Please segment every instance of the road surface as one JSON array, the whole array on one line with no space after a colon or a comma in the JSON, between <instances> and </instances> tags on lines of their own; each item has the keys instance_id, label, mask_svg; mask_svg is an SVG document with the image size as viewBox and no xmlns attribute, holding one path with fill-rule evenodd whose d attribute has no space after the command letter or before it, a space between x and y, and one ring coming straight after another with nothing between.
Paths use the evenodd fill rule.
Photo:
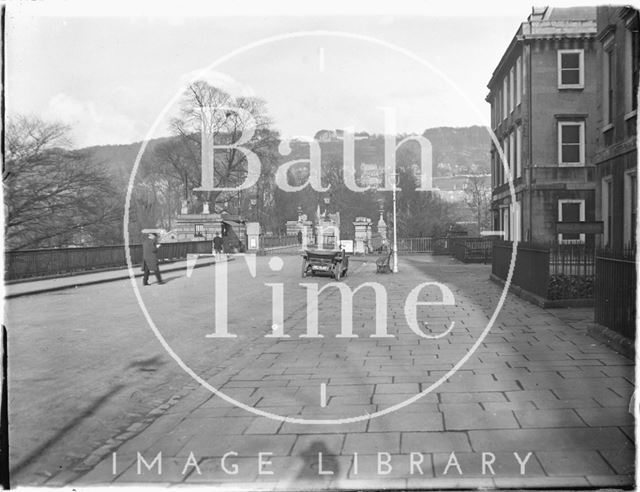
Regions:
<instances>
[{"instance_id":1,"label":"road surface","mask_svg":"<svg viewBox=\"0 0 640 492\"><path fill-rule=\"evenodd\" d=\"M199 386L166 351L147 323L130 282L119 281L7 301L7 325L9 330L11 463L14 484L119 483L158 481L155 476L137 476L131 454L140 451L150 458L160 451L176 465L192 450L202 464L210 463L227 448L253 452L262 445L275 453L281 470L295 489L308 474L305 458L319 450L333 457L326 465L336 469L335 481L325 480L325 486L356 486L371 470L354 474L352 452L368 456L382 450L401 458L421 443L432 465L429 477L441 477L449 452L460 451L471 463L484 450L510 454L515 446L530 447L535 454L524 483L511 462L500 484L516 486L534 482L546 486L621 485L631 481L633 421L627 409L633 381L633 363L591 339L585 332L589 310L545 311L510 295L493 329L455 375L421 399L397 412L370 420L365 415L390 409L434 385L465 356L483 333L503 291L488 280L489 266L459 264L448 258L402 257L399 275L376 275L374 260L352 258L349 275L342 283L353 289L366 282L378 282L388 299L376 303L373 289L361 289L354 298L352 333L346 332L338 289L330 288L319 294L317 338L309 321L315 315L307 300L308 291L329 285L330 278L300 278L300 258L283 255L283 264L271 257L258 257L253 271L242 256L229 263L194 270L190 278L183 273L168 273L167 284L149 286L140 291L145 307L172 351L199 377L242 404L276 416L312 420L356 419L349 424L322 426L273 420L235 407ZM456 300L453 306L419 305L415 312L416 329L431 338L420 337L407 323L407 306L411 291L425 281L446 285ZM209 338L214 331L215 281L228 269L228 332L236 338ZM229 477L178 473L169 466L162 483L229 482ZM387 486L421 486L420 477L408 478L405 465L397 467ZM414 301L442 301L442 293L430 285ZM284 327L273 326L272 307L282 301ZM383 305L387 331L377 327L376 309ZM118 471L113 475L108 451L118 452Z\"/></svg>"}]
</instances>

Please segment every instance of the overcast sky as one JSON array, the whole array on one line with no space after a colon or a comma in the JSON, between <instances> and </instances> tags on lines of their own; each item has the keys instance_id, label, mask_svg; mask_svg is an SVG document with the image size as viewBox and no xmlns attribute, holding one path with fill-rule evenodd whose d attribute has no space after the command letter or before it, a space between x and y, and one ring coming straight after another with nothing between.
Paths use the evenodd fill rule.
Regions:
<instances>
[{"instance_id":1,"label":"overcast sky","mask_svg":"<svg viewBox=\"0 0 640 492\"><path fill-rule=\"evenodd\" d=\"M229 53L265 38L282 37L242 51L204 74L205 78L237 94L252 94L265 100L275 127L286 136L312 135L319 129L352 126L357 130L382 132L385 124L381 107L395 107L398 132L421 132L428 127L485 124L489 113L485 98L490 75L519 25L531 11L528 2L500 2L464 10L460 2L451 2L451 12L442 1L437 9L424 10L427 3L402 2L378 8L374 4L363 13L354 8L337 10L342 2L320 2L326 7L302 10L289 2L241 2L245 10L228 6L195 18L198 8L176 10L179 2L156 7L88 11L80 5L64 3L62 9L46 4L18 4L8 9L7 26L6 106L8 114L29 113L71 124L75 146L128 143L143 140L160 114L193 75ZM302 31L328 31L346 33L340 36L322 33L287 36ZM168 133L166 121L160 121L155 135ZM388 45L351 37L346 35L372 37ZM266 9L265 5L278 5L282 8Z\"/></svg>"}]
</instances>

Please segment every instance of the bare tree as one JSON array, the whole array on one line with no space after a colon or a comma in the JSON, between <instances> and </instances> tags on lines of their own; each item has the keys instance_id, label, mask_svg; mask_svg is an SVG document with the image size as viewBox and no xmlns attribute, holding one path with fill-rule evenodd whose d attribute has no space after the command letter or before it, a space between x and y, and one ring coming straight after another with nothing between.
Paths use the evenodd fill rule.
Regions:
<instances>
[{"instance_id":1,"label":"bare tree","mask_svg":"<svg viewBox=\"0 0 640 492\"><path fill-rule=\"evenodd\" d=\"M164 177L169 181L179 183L181 193L179 195L188 200L190 195L190 191L199 184L200 164L199 147L198 149L191 139L173 138L160 143L155 149L152 161L154 164L152 173Z\"/></svg>"},{"instance_id":2,"label":"bare tree","mask_svg":"<svg viewBox=\"0 0 640 492\"><path fill-rule=\"evenodd\" d=\"M262 164L260 184L254 194L261 196L272 181L272 169L276 162L275 151L278 136L270 129L271 122L268 118L264 102L256 98L246 97L235 97L200 80L191 84L185 92L181 100L179 116L172 120L171 125L174 133L182 139L184 148L188 149L189 159L195 160L196 166L188 164L183 160L178 166L185 175L182 180L186 188L195 182L200 182L200 171L201 127L205 123L207 132L212 133L215 145L230 145L239 140L244 131L253 130L253 136L250 141L242 146L258 155ZM234 148L225 151L217 149L215 153L214 180L216 187L238 187L246 177L246 160L244 154ZM218 205L235 200L240 203L242 199L241 192L213 192L203 198Z\"/></svg>"},{"instance_id":3,"label":"bare tree","mask_svg":"<svg viewBox=\"0 0 640 492\"><path fill-rule=\"evenodd\" d=\"M465 202L471 211L477 224L478 232L490 227L491 188L485 177L487 176L475 174L468 177L464 190Z\"/></svg>"},{"instance_id":4,"label":"bare tree","mask_svg":"<svg viewBox=\"0 0 640 492\"><path fill-rule=\"evenodd\" d=\"M143 181L136 184L132 191L132 200L133 210L135 214L136 223L139 229L161 227L170 228L163 222L162 209L164 202L162 195L166 188L161 181Z\"/></svg>"},{"instance_id":5,"label":"bare tree","mask_svg":"<svg viewBox=\"0 0 640 492\"><path fill-rule=\"evenodd\" d=\"M69 128L61 124L46 122L34 117L19 116L8 121L5 134L5 166L3 172L5 192L5 240L8 248L15 249L73 245L79 243L92 242L92 237L100 236L100 230L113 225L119 218L121 211L114 203L114 192L106 172L97 164L92 162L82 153L69 150Z\"/></svg>"}]
</instances>

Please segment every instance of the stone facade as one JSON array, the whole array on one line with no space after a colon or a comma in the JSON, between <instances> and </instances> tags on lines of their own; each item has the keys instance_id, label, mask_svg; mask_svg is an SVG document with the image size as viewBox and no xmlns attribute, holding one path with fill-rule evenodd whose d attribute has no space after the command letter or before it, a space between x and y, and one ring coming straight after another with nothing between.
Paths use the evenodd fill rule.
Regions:
<instances>
[{"instance_id":1,"label":"stone facade","mask_svg":"<svg viewBox=\"0 0 640 492\"><path fill-rule=\"evenodd\" d=\"M334 213L318 214L315 226L315 235L316 243L319 248L330 249L334 249L338 247L340 243L340 212Z\"/></svg>"},{"instance_id":2,"label":"stone facade","mask_svg":"<svg viewBox=\"0 0 640 492\"><path fill-rule=\"evenodd\" d=\"M602 47L600 54L601 77L599 81L600 97L598 101L596 151L596 219L604 222L603 246L615 250L635 245L637 189L637 90L640 49L638 36L639 24L639 12L633 8L604 6L597 9L598 40Z\"/></svg>"},{"instance_id":3,"label":"stone facade","mask_svg":"<svg viewBox=\"0 0 640 492\"><path fill-rule=\"evenodd\" d=\"M362 254L369 253L371 248L372 232L372 221L367 217L356 217L356 221L353 223L355 231L354 234L354 253L360 253Z\"/></svg>"},{"instance_id":4,"label":"stone facade","mask_svg":"<svg viewBox=\"0 0 640 492\"><path fill-rule=\"evenodd\" d=\"M303 243L308 244L313 243L314 229L312 221L306 219L301 221L286 221L286 234L289 236L294 236L298 234L298 231L301 231L303 235Z\"/></svg>"},{"instance_id":5,"label":"stone facade","mask_svg":"<svg viewBox=\"0 0 640 492\"><path fill-rule=\"evenodd\" d=\"M246 225L242 217L233 215L213 213L211 214L182 214L177 216L174 227L171 233L172 240L180 242L183 241L212 241L217 232L223 237L225 252L243 251L247 245Z\"/></svg>"},{"instance_id":6,"label":"stone facade","mask_svg":"<svg viewBox=\"0 0 640 492\"><path fill-rule=\"evenodd\" d=\"M222 234L222 218L220 214L182 214L177 216L174 227L172 231L175 235L176 241L185 241L212 240L216 233Z\"/></svg>"},{"instance_id":7,"label":"stone facade","mask_svg":"<svg viewBox=\"0 0 640 492\"><path fill-rule=\"evenodd\" d=\"M597 64L600 47L596 39L596 9L589 7L560 9L534 8L527 21L521 25L496 68L488 85L490 91L486 99L491 105L492 128L496 138L491 147L494 229L504 231L505 239L544 242L591 239L583 237L561 236L555 232L558 221L593 221L595 217L595 191L594 144L598 131L595 119L598 102L598 82L600 75ZM513 176L515 202L511 196L508 178L510 172ZM506 160L507 171L503 162L503 155Z\"/></svg>"}]
</instances>

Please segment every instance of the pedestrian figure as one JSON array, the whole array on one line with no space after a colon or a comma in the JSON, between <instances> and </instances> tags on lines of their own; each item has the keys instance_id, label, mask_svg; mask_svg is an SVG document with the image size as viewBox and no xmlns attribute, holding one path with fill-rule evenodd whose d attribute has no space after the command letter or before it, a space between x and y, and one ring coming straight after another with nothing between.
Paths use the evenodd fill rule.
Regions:
<instances>
[{"instance_id":1,"label":"pedestrian figure","mask_svg":"<svg viewBox=\"0 0 640 492\"><path fill-rule=\"evenodd\" d=\"M159 269L157 251L160 246L157 243L157 238L155 234L149 234L143 242L143 285L149 285L148 282L150 272L153 271L157 280L158 285L163 283Z\"/></svg>"},{"instance_id":2,"label":"pedestrian figure","mask_svg":"<svg viewBox=\"0 0 640 492\"><path fill-rule=\"evenodd\" d=\"M213 240L214 251L216 256L220 255L222 253L223 247L223 240L219 233L216 233L216 234Z\"/></svg>"},{"instance_id":3,"label":"pedestrian figure","mask_svg":"<svg viewBox=\"0 0 640 492\"><path fill-rule=\"evenodd\" d=\"M302 240L303 238L302 231L299 230L297 234L297 240L299 245L302 245Z\"/></svg>"}]
</instances>

